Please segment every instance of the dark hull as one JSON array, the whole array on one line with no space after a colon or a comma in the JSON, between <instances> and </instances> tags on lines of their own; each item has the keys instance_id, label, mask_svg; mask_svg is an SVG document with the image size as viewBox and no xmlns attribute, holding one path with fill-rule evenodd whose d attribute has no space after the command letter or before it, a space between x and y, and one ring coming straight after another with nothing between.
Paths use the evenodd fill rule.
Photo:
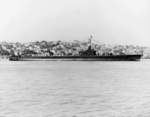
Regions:
<instances>
[{"instance_id":1,"label":"dark hull","mask_svg":"<svg viewBox=\"0 0 150 117\"><path fill-rule=\"evenodd\" d=\"M17 57L10 57L10 60L13 61L41 61L50 60L55 61L55 60L70 61L139 61L141 59L142 55L112 55L108 56L33 56L19 57L15 56Z\"/></svg>"}]
</instances>

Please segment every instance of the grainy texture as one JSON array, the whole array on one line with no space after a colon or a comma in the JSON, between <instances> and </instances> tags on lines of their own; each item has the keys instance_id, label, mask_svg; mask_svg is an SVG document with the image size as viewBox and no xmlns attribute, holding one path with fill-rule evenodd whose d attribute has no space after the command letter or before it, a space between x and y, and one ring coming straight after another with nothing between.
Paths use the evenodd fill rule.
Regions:
<instances>
[{"instance_id":1,"label":"grainy texture","mask_svg":"<svg viewBox=\"0 0 150 117\"><path fill-rule=\"evenodd\" d=\"M149 73L150 65L150 61L130 62L81 62L77 61L71 62L65 61L61 62L57 61L21 62L15 62L5 61L0 63L0 116L9 117L146 117L150 116L150 84L150 71Z\"/></svg>"}]
</instances>

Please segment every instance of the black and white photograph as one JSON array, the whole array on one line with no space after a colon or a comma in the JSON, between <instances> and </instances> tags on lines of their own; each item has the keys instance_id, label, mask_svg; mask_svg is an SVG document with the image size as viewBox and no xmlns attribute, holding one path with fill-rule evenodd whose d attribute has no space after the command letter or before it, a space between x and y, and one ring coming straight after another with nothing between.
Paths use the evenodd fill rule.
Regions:
<instances>
[{"instance_id":1,"label":"black and white photograph","mask_svg":"<svg viewBox=\"0 0 150 117\"><path fill-rule=\"evenodd\" d=\"M150 117L150 0L0 0L0 117Z\"/></svg>"}]
</instances>

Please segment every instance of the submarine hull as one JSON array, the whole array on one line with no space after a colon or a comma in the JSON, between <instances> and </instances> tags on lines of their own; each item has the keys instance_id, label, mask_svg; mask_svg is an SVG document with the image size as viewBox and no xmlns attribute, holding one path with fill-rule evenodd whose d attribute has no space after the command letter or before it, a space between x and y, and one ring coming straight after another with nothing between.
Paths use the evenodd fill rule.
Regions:
<instances>
[{"instance_id":1,"label":"submarine hull","mask_svg":"<svg viewBox=\"0 0 150 117\"><path fill-rule=\"evenodd\" d=\"M26 56L20 57L16 56L12 56L8 59L11 61L49 61L47 60L52 61L59 61L57 60L64 61L139 61L141 59L142 55L110 55L106 56Z\"/></svg>"}]
</instances>

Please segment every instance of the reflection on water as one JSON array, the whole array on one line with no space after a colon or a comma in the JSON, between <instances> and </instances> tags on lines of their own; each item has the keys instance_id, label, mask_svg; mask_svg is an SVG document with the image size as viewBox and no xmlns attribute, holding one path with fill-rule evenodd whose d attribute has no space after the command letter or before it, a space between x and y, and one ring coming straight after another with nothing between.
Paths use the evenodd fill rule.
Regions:
<instances>
[{"instance_id":1,"label":"reflection on water","mask_svg":"<svg viewBox=\"0 0 150 117\"><path fill-rule=\"evenodd\" d=\"M28 62L14 62L4 61L0 63L0 116L5 117L149 117L150 115L150 61L132 62L96 62L62 61L40 61L36 62L32 61Z\"/></svg>"}]
</instances>

